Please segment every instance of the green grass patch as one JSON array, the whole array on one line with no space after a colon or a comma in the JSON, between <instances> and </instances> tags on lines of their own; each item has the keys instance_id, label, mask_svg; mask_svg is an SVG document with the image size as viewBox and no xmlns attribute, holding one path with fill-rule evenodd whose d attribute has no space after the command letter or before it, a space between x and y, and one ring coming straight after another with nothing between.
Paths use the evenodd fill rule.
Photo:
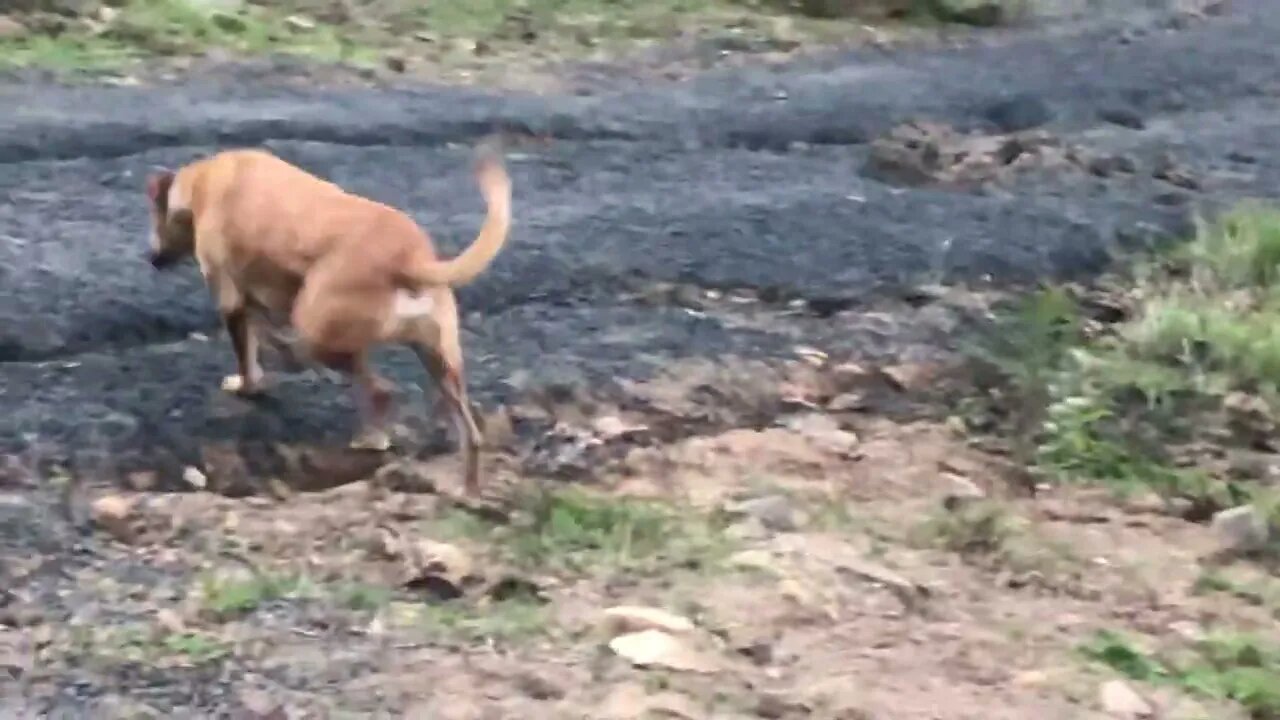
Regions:
<instances>
[{"instance_id":1,"label":"green grass patch","mask_svg":"<svg viewBox=\"0 0 1280 720\"><path fill-rule=\"evenodd\" d=\"M170 666L177 665L201 665L218 661L231 654L230 644L213 635L194 631L166 632L152 626L134 623L102 628L84 627L73 628L69 639L68 652L83 662L106 668L112 668L130 665Z\"/></svg>"},{"instance_id":2,"label":"green grass patch","mask_svg":"<svg viewBox=\"0 0 1280 720\"><path fill-rule=\"evenodd\" d=\"M1085 656L1135 680L1156 684L1174 685L1192 693L1220 700L1231 700L1242 706L1253 720L1277 720L1280 716L1280 646L1249 634L1231 633L1216 633L1180 651L1157 654L1143 651L1127 638L1117 633L1103 631L1081 647Z\"/></svg>"},{"instance_id":3,"label":"green grass patch","mask_svg":"<svg viewBox=\"0 0 1280 720\"><path fill-rule=\"evenodd\" d=\"M954 22L984 25L999 24L1015 16L1025 0L881 0L656 0L640 3L623 0L440 0L426 3L403 0L360 0L335 4L327 0L302 0L208 3L197 0L125 0L78 18L41 14L15 16L31 27L23 37L0 40L0 67L35 66L64 70L115 69L149 57L195 55L217 48L236 54L286 53L322 60L368 64L391 51L400 56L422 56L438 63L513 52L568 57L694 34L715 38L720 48L732 51L790 50L804 43L848 40L852 26L887 20L902 27Z\"/></svg>"},{"instance_id":4,"label":"green grass patch","mask_svg":"<svg viewBox=\"0 0 1280 720\"><path fill-rule=\"evenodd\" d=\"M202 610L216 619L225 620L244 615L258 609L262 604L296 595L301 595L311 591L310 585L300 576L241 571L231 572L212 572L202 575L198 580L198 591Z\"/></svg>"},{"instance_id":5,"label":"green grass patch","mask_svg":"<svg viewBox=\"0 0 1280 720\"><path fill-rule=\"evenodd\" d=\"M1073 588L1082 574L1082 562L1069 548L1037 534L1028 520L1012 512L1006 505L994 500L976 500L962 503L950 509L941 508L908 531L907 540L911 545L944 549L957 554L973 565L994 570L1005 570L1014 574L1010 581L1016 584L1034 583L1064 589Z\"/></svg>"},{"instance_id":6,"label":"green grass patch","mask_svg":"<svg viewBox=\"0 0 1280 720\"><path fill-rule=\"evenodd\" d=\"M1167 497L1190 500L1197 515L1258 499L1260 479L1229 472L1205 447L1271 452L1280 411L1280 211L1245 203L1212 222L1200 223L1194 238L1170 251L1144 258L1110 279L1115 304L1125 306L1122 317L1099 319L1096 297L1062 288L1044 289L1003 312L1000 319L971 352L980 401L970 406L981 429L999 428L1015 438L1013 453L1047 480L1103 482L1123 492L1148 487Z\"/></svg>"},{"instance_id":7,"label":"green grass patch","mask_svg":"<svg viewBox=\"0 0 1280 720\"><path fill-rule=\"evenodd\" d=\"M474 606L455 603L423 605L419 614L419 626L427 635L441 639L467 643L488 642L516 642L542 636L549 631L548 609L533 598L514 597L505 600Z\"/></svg>"},{"instance_id":8,"label":"green grass patch","mask_svg":"<svg viewBox=\"0 0 1280 720\"><path fill-rule=\"evenodd\" d=\"M493 524L464 513L451 513L438 520L429 529L433 534L465 538L489 544L500 558L520 568L579 574L598 571L646 572L679 567L708 570L717 567L731 549L714 520L659 502L615 497L573 488L531 491L515 506L521 509L508 524Z\"/></svg>"},{"instance_id":9,"label":"green grass patch","mask_svg":"<svg viewBox=\"0 0 1280 720\"><path fill-rule=\"evenodd\" d=\"M270 52L303 56L325 61L367 62L375 54L366 34L303 18L292 18L274 7L249 5L227 10L205 8L182 0L128 0L121 8L109 8L100 19L60 20L62 28L30 32L27 36L0 40L0 67L40 67L62 70L121 68L137 60L153 57L197 55L217 48L238 55L257 55Z\"/></svg>"}]
</instances>

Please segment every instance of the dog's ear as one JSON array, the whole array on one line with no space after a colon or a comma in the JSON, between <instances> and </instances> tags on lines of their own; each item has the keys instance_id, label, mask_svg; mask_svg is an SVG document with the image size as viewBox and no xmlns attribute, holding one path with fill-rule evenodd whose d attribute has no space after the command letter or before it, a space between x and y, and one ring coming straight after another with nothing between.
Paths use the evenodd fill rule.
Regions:
<instances>
[{"instance_id":1,"label":"dog's ear","mask_svg":"<svg viewBox=\"0 0 1280 720\"><path fill-rule=\"evenodd\" d=\"M192 233L194 229L194 213L188 208L181 208L169 213L166 219L166 224L170 232Z\"/></svg>"},{"instance_id":2,"label":"dog's ear","mask_svg":"<svg viewBox=\"0 0 1280 720\"><path fill-rule=\"evenodd\" d=\"M167 197L175 176L173 171L166 169L161 169L149 174L147 180L147 194L151 201L158 206L162 207L166 205Z\"/></svg>"}]
</instances>

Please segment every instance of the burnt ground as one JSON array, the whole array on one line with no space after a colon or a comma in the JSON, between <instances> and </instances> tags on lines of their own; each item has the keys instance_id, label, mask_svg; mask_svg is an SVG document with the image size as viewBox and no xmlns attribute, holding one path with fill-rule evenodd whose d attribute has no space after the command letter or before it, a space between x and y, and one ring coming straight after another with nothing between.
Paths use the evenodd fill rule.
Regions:
<instances>
[{"instance_id":1,"label":"burnt ground","mask_svg":"<svg viewBox=\"0 0 1280 720\"><path fill-rule=\"evenodd\" d=\"M640 717L643 697L681 705L689 717L1094 717L1096 681L1069 652L1089 631L1120 624L1156 633L1185 622L1275 623L1264 608L1194 595L1204 528L1071 494L1055 500L1081 511L1009 502L1055 550L1013 568L972 567L946 551L910 543L906 530L963 476L1000 495L985 459L943 473L938 463L962 454L961 442L930 421L903 419L910 393L830 406L830 387L866 375L840 363L916 368L947 353L980 310L982 294L1047 277L1086 277L1104 268L1114 250L1138 249L1186 231L1192 213L1243 197L1277 194L1280 14L1257 0L1203 18L1114 21L1003 33L949 48L844 51L772 68L729 68L676 84L638 85L560 97L425 86L319 87L215 73L157 86L119 88L21 84L0 88L0 385L0 447L14 459L0 481L6 624L0 638L12 715L226 717L268 695L300 717ZM493 486L590 487L684 497L697 509L767 486L813 521L732 534L737 561L702 577L679 563L646 573L608 563L587 573L523 565L519 576L552 599L530 639L483 606L442 621L422 594L383 574L398 554L378 545L377 524L462 545L492 581L500 561L482 541L451 535L452 442L429 422L409 354L388 350L380 362L401 388L404 438L394 458L349 456L335 450L352 429L346 388L314 374L281 375L269 401L251 406L216 390L232 359L194 267L157 275L144 260L146 215L140 191L145 172L225 145L263 143L306 168L412 212L448 251L469 240L483 211L468 168L470 142L497 127L536 139L511 149L516 224L508 248L485 276L461 292L472 394L489 416ZM1063 157L993 171L978 184L920 186L868 168L875 141L906 122L938 123L983 136L1038 130ZM590 628L603 606L636 603L685 609L714 646L715 672L634 670L600 650ZM308 576L315 592L268 593L235 618L209 617L208 573L220 573L229 553L265 572ZM130 527L113 534L91 529L91 500L107 492L128 499ZM860 561L909 577L928 610L868 582ZM576 459L563 428L594 424L611 442ZM380 490L341 484L387 464L410 479ZM340 603L328 588L381 588L383 603ZM848 437L799 412L825 412L860 438L851 451ZM937 283L964 289L922 305L916 288ZM1160 696L1149 700L1170 718L1191 700ZM633 434L599 429L600 417L645 425ZM388 617L405 608L431 616L401 627ZM459 640L458 626L484 629Z\"/></svg>"}]
</instances>

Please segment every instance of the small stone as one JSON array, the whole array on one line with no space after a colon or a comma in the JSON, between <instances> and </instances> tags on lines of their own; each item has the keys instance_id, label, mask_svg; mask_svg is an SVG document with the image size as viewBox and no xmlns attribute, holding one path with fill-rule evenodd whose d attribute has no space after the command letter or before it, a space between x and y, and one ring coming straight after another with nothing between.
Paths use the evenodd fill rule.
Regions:
<instances>
[{"instance_id":1,"label":"small stone","mask_svg":"<svg viewBox=\"0 0 1280 720\"><path fill-rule=\"evenodd\" d=\"M616 416L608 415L594 419L591 424L593 430L597 436L604 440L611 440L617 438L621 438L643 432L648 429L646 425L636 424L628 424Z\"/></svg>"},{"instance_id":2,"label":"small stone","mask_svg":"<svg viewBox=\"0 0 1280 720\"><path fill-rule=\"evenodd\" d=\"M238 698L244 715L239 716L249 720L288 720L288 714L283 706L272 698L267 692L256 689L247 689L241 691Z\"/></svg>"},{"instance_id":3,"label":"small stone","mask_svg":"<svg viewBox=\"0 0 1280 720\"><path fill-rule=\"evenodd\" d=\"M139 471L129 473L126 477L126 481L130 488L136 491L143 492L150 490L155 486L158 480L158 476L156 472L152 471Z\"/></svg>"},{"instance_id":4,"label":"small stone","mask_svg":"<svg viewBox=\"0 0 1280 720\"><path fill-rule=\"evenodd\" d=\"M937 369L934 365L925 363L903 363L882 368L881 372L894 388L902 392L912 392L922 389L931 381L935 374Z\"/></svg>"},{"instance_id":5,"label":"small stone","mask_svg":"<svg viewBox=\"0 0 1280 720\"><path fill-rule=\"evenodd\" d=\"M610 641L609 648L614 652L639 667L663 667L673 670L686 672L711 673L717 669L717 664L714 659L691 647L685 642L668 633L657 630L646 630L638 632L621 635Z\"/></svg>"},{"instance_id":6,"label":"small stone","mask_svg":"<svg viewBox=\"0 0 1280 720\"><path fill-rule=\"evenodd\" d=\"M663 692L649 698L647 702L647 712L645 717L664 718L679 718L685 720L700 720L708 716L692 699L685 695L673 692Z\"/></svg>"},{"instance_id":7,"label":"small stone","mask_svg":"<svg viewBox=\"0 0 1280 720\"><path fill-rule=\"evenodd\" d=\"M531 673L523 673L517 677L516 681L518 686L524 694L536 700L558 700L564 697L566 693L564 688L553 682L542 675Z\"/></svg>"},{"instance_id":8,"label":"small stone","mask_svg":"<svg viewBox=\"0 0 1280 720\"><path fill-rule=\"evenodd\" d=\"M859 442L858 435L841 428L837 420L832 416L816 412L811 412L789 417L782 424L789 429L802 435L817 446L836 454L847 455L853 452Z\"/></svg>"},{"instance_id":9,"label":"small stone","mask_svg":"<svg viewBox=\"0 0 1280 720\"><path fill-rule=\"evenodd\" d=\"M123 497L114 495L108 495L96 499L91 506L91 516L95 524L102 528L115 539L121 542L127 543L132 541L136 535L132 521L133 502Z\"/></svg>"},{"instance_id":10,"label":"small stone","mask_svg":"<svg viewBox=\"0 0 1280 720\"><path fill-rule=\"evenodd\" d=\"M407 67L407 61L403 56L395 54L389 54L384 59L384 65L393 72L398 73L402 73L406 71Z\"/></svg>"},{"instance_id":11,"label":"small stone","mask_svg":"<svg viewBox=\"0 0 1280 720\"><path fill-rule=\"evenodd\" d=\"M198 489L206 489L208 482L207 476L197 468L193 466L188 466L183 469L182 480L192 487Z\"/></svg>"},{"instance_id":12,"label":"small stone","mask_svg":"<svg viewBox=\"0 0 1280 720\"><path fill-rule=\"evenodd\" d=\"M979 486L967 477L958 474L943 472L943 477L950 486L944 503L949 509L966 502L986 498L986 493Z\"/></svg>"},{"instance_id":13,"label":"small stone","mask_svg":"<svg viewBox=\"0 0 1280 720\"><path fill-rule=\"evenodd\" d=\"M186 628L182 618L173 610L169 608L160 608L155 615L157 624L167 632L174 634L184 632Z\"/></svg>"},{"instance_id":14,"label":"small stone","mask_svg":"<svg viewBox=\"0 0 1280 720\"><path fill-rule=\"evenodd\" d=\"M1170 623L1169 628L1170 631L1188 641L1195 643L1203 641L1206 636L1205 630L1200 624L1193 621L1185 620Z\"/></svg>"},{"instance_id":15,"label":"small stone","mask_svg":"<svg viewBox=\"0 0 1280 720\"><path fill-rule=\"evenodd\" d=\"M806 518L794 506L790 499L782 495L770 495L763 497L740 501L725 506L725 511L732 516L745 516L759 521L760 525L767 530L777 532L795 532Z\"/></svg>"},{"instance_id":16,"label":"small stone","mask_svg":"<svg viewBox=\"0 0 1280 720\"><path fill-rule=\"evenodd\" d=\"M846 392L835 396L827 405L828 410L834 412L846 412L864 410L869 406L864 393L858 392Z\"/></svg>"},{"instance_id":17,"label":"small stone","mask_svg":"<svg viewBox=\"0 0 1280 720\"><path fill-rule=\"evenodd\" d=\"M286 18L284 22L286 26L293 31L304 32L316 29L316 23L309 18L299 15L291 15Z\"/></svg>"},{"instance_id":18,"label":"small stone","mask_svg":"<svg viewBox=\"0 0 1280 720\"><path fill-rule=\"evenodd\" d=\"M1271 530L1267 518L1252 505L1243 505L1217 512L1212 518L1211 527L1217 538L1222 550L1230 552L1252 552L1262 549L1270 542Z\"/></svg>"},{"instance_id":19,"label":"small stone","mask_svg":"<svg viewBox=\"0 0 1280 720\"><path fill-rule=\"evenodd\" d=\"M765 550L751 549L738 552L731 556L728 560L729 565L739 568L749 569L770 570L774 568L774 562L771 554Z\"/></svg>"},{"instance_id":20,"label":"small stone","mask_svg":"<svg viewBox=\"0 0 1280 720\"><path fill-rule=\"evenodd\" d=\"M809 707L803 703L789 699L782 695L775 693L764 693L758 698L755 709L755 714L759 717L771 720L780 720L790 717L808 715L810 711Z\"/></svg>"},{"instance_id":21,"label":"small stone","mask_svg":"<svg viewBox=\"0 0 1280 720\"><path fill-rule=\"evenodd\" d=\"M1118 680L1113 680L1103 684L1099 691L1099 702L1104 712L1114 718L1129 720L1135 720L1153 717L1153 710L1150 704L1145 700L1125 682Z\"/></svg>"},{"instance_id":22,"label":"small stone","mask_svg":"<svg viewBox=\"0 0 1280 720\"><path fill-rule=\"evenodd\" d=\"M1012 683L1017 686L1026 687L1031 687L1044 685L1049 679L1048 674L1042 670L1030 670L1021 672L1016 675L1012 678Z\"/></svg>"},{"instance_id":23,"label":"small stone","mask_svg":"<svg viewBox=\"0 0 1280 720\"><path fill-rule=\"evenodd\" d=\"M870 377L871 373L865 366L854 362L845 362L835 366L831 371L834 380L843 387L847 387L854 384L864 381Z\"/></svg>"},{"instance_id":24,"label":"small stone","mask_svg":"<svg viewBox=\"0 0 1280 720\"><path fill-rule=\"evenodd\" d=\"M405 564L403 585L425 590L441 599L454 599L462 595L464 586L475 578L474 566L468 554L455 546L429 540L420 540L409 545L403 552L402 557Z\"/></svg>"},{"instance_id":25,"label":"small stone","mask_svg":"<svg viewBox=\"0 0 1280 720\"><path fill-rule=\"evenodd\" d=\"M615 606L604 611L607 627L612 635L651 629L676 634L690 633L696 628L693 622L687 618L656 608L640 606Z\"/></svg>"}]
</instances>

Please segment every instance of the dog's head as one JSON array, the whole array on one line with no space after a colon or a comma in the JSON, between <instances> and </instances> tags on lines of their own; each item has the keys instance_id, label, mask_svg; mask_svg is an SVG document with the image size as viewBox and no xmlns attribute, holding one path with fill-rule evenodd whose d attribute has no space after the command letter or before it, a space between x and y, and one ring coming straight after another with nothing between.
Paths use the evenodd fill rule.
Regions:
<instances>
[{"instance_id":1,"label":"dog's head","mask_svg":"<svg viewBox=\"0 0 1280 720\"><path fill-rule=\"evenodd\" d=\"M151 219L150 242L150 263L157 269L167 268L192 255L195 248L195 238L193 216L188 208L170 208L170 194L176 175L172 170L160 170L148 175L147 190Z\"/></svg>"}]
</instances>

